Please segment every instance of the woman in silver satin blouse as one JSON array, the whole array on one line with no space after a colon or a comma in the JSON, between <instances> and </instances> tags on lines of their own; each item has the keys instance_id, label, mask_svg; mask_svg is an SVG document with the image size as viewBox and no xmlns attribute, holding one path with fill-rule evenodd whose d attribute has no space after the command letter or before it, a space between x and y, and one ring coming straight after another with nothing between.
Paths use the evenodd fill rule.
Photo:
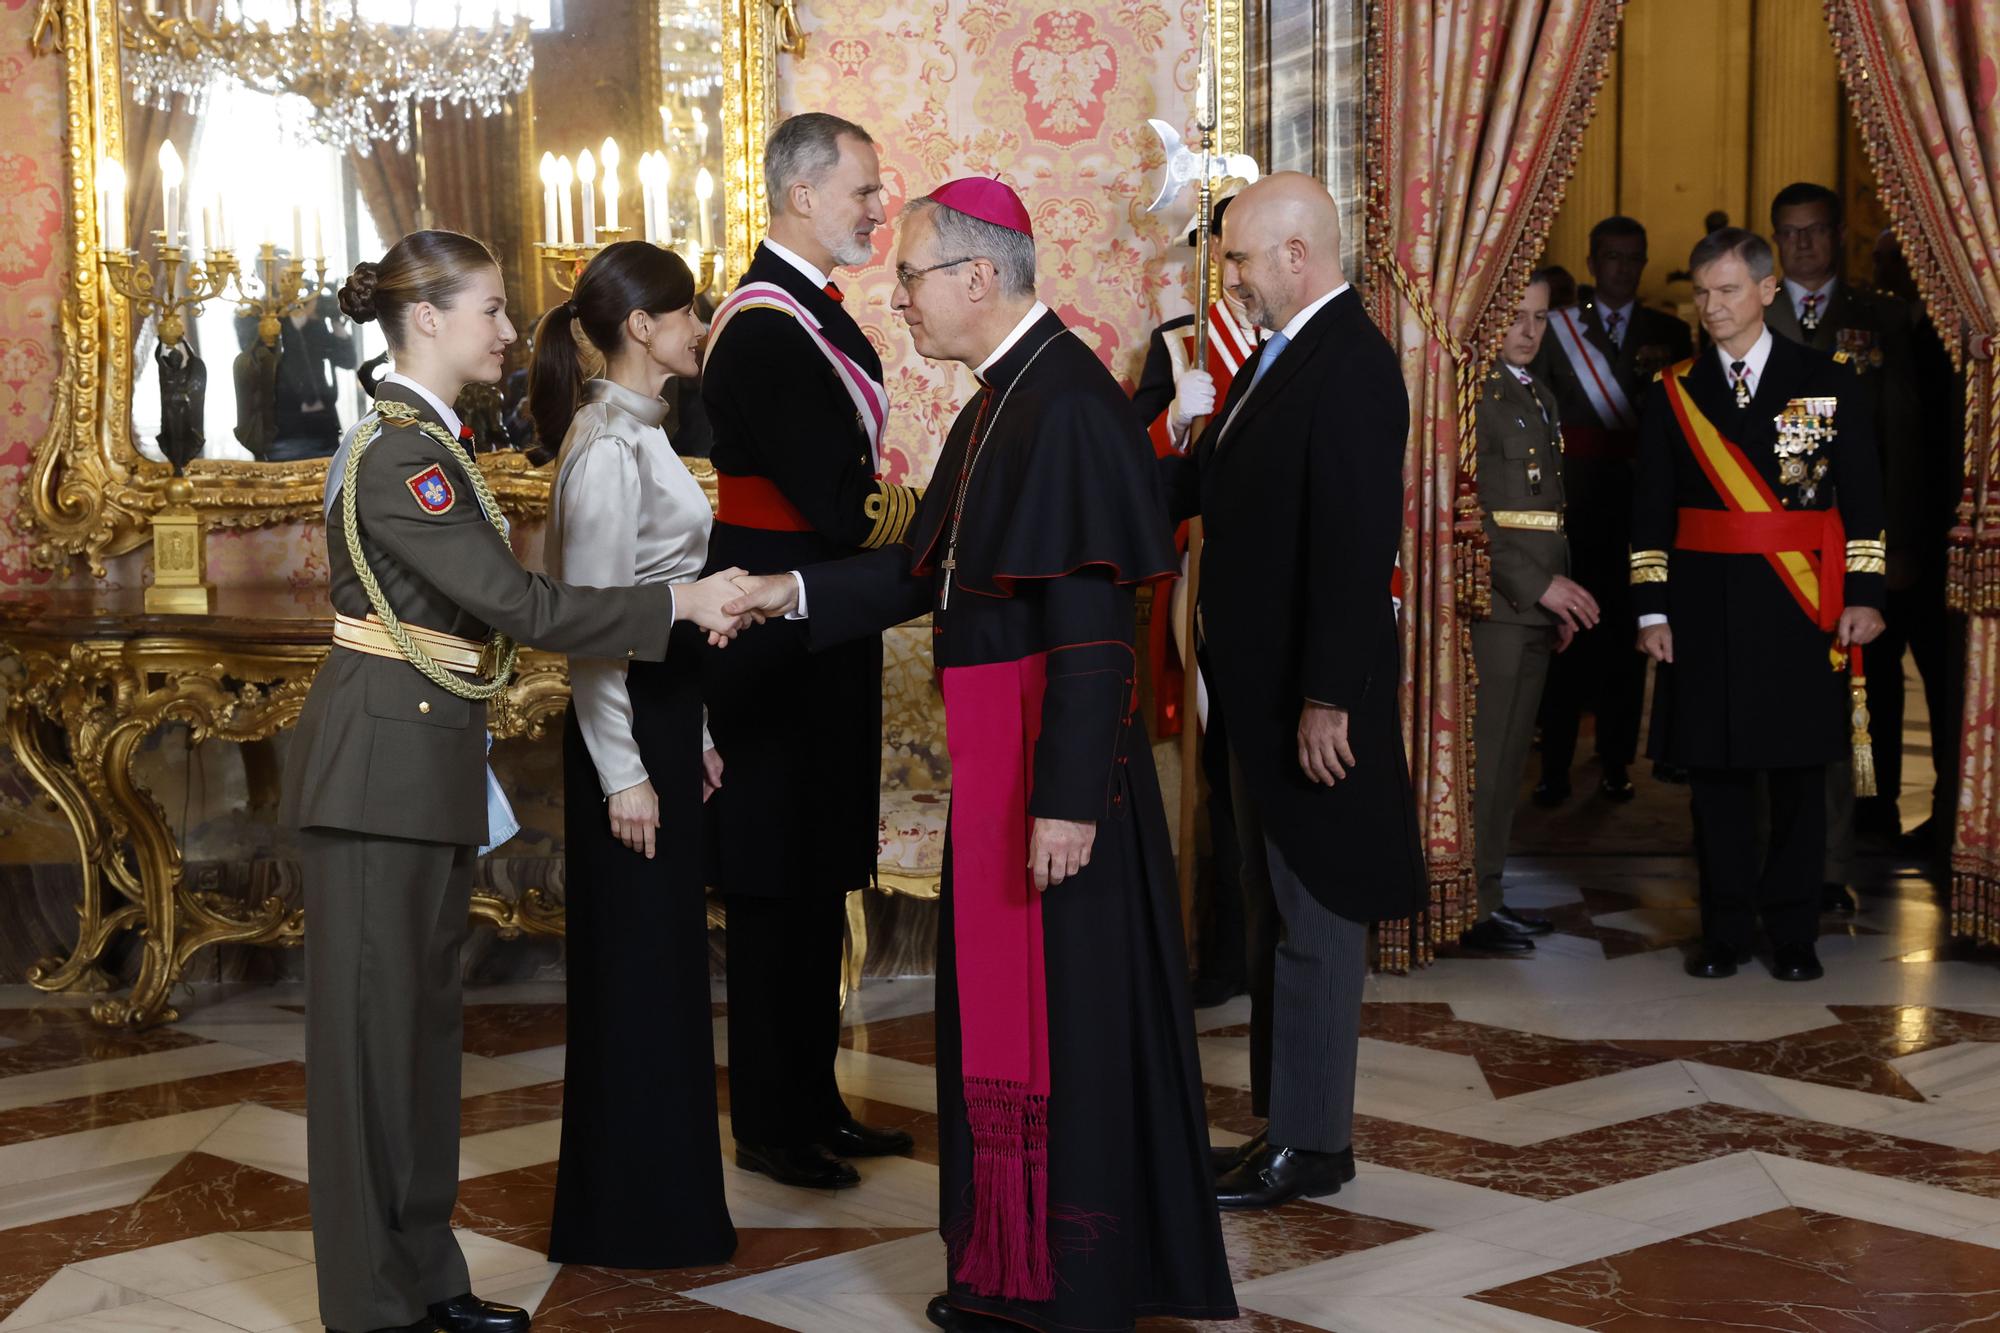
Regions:
<instances>
[{"instance_id":1,"label":"woman in silver satin blouse","mask_svg":"<svg viewBox=\"0 0 2000 1333\"><path fill-rule=\"evenodd\" d=\"M571 658L572 702L564 731L568 1035L562 1142L550 1246L551 1260L605 1267L652 1269L721 1263L737 1245L721 1178L704 893L702 804L723 780L723 764L706 735L694 635L677 630L663 663ZM673 583L676 598L727 601L735 592L725 575L698 582L707 555L711 507L661 428L668 409L660 394L669 375L697 375L704 328L693 311L694 281L679 256L643 242L622 242L603 249L582 272L570 301L546 313L538 326L530 406L543 441L562 440L546 535L547 562L554 576L590 586ZM604 363L601 376L584 380L578 326Z\"/></svg>"}]
</instances>

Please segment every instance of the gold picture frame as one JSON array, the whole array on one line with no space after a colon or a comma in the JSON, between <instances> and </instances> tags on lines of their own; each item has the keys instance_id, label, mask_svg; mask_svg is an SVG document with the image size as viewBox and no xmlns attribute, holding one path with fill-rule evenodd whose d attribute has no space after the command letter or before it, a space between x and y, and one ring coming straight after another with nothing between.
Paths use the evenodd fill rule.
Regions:
<instances>
[{"instance_id":1,"label":"gold picture frame","mask_svg":"<svg viewBox=\"0 0 2000 1333\"><path fill-rule=\"evenodd\" d=\"M45 57L63 60L67 158L65 240L72 269L58 311L59 362L49 431L34 449L19 513L35 540L31 558L41 568L61 569L80 559L99 578L106 573L105 561L147 544L154 515L166 506L170 466L141 456L132 435L133 327L129 304L110 289L97 259L99 239L97 161L122 157L124 133L116 0L44 0L39 33L53 32L55 41L36 44ZM780 43L796 43L798 28L790 0L719 0L724 10L724 275L731 284L744 269L767 220L756 165L777 110L776 75ZM245 528L319 519L327 464L325 459L285 463L200 459L187 465L192 507L204 528ZM485 454L479 461L504 509L516 517L537 518L546 511L549 477L521 453Z\"/></svg>"}]
</instances>

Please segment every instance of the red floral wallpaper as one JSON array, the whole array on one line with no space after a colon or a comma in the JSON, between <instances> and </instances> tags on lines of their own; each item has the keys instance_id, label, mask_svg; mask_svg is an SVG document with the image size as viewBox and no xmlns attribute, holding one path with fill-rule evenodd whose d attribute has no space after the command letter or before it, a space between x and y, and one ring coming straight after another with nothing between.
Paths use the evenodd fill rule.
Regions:
<instances>
[{"instance_id":1,"label":"red floral wallpaper","mask_svg":"<svg viewBox=\"0 0 2000 1333\"><path fill-rule=\"evenodd\" d=\"M0 585L47 581L49 574L31 568L30 543L13 522L33 447L47 431L58 355L57 322L60 293L67 274L62 245L62 68L58 58L32 55L28 45L37 9L29 0L0 0Z\"/></svg>"},{"instance_id":2,"label":"red floral wallpaper","mask_svg":"<svg viewBox=\"0 0 2000 1333\"><path fill-rule=\"evenodd\" d=\"M1038 241L1041 294L1128 383L1139 375L1150 330L1163 319L1190 309L1182 267L1190 252L1169 247L1186 230L1192 203L1148 216L1163 159L1149 117L1183 125L1191 99L1201 6L1148 0L1097 0L1068 6L1019 0L809 0L801 6L806 53L781 63L781 111L829 110L865 126L881 146L892 224L903 202L956 175L997 174L1024 194ZM894 229L883 230L872 263L841 278L856 316L884 356L892 405L884 453L891 479L924 478L970 385L969 373L918 358L889 303Z\"/></svg>"}]
</instances>

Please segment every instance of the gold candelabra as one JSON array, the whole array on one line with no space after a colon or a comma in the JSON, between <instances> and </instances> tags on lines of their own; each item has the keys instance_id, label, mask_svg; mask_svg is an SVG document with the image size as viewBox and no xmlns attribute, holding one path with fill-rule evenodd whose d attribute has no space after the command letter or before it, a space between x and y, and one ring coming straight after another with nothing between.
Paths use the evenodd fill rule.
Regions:
<instances>
[{"instance_id":1,"label":"gold candelabra","mask_svg":"<svg viewBox=\"0 0 2000 1333\"><path fill-rule=\"evenodd\" d=\"M169 243L167 231L154 231L156 260L142 266L133 250L103 246L99 254L111 288L132 305L140 319L157 315L157 334L163 348L180 349L184 365L194 355L185 345L188 316L198 314L204 303L217 298L240 277L235 256L225 248L212 248L198 262L184 245ZM209 614L214 608L214 589L205 579L205 550L201 521L192 505L193 485L177 471L167 482L162 504L152 517L154 581L145 588L144 608L154 614ZM167 393L162 385L163 415Z\"/></svg>"},{"instance_id":2,"label":"gold candelabra","mask_svg":"<svg viewBox=\"0 0 2000 1333\"><path fill-rule=\"evenodd\" d=\"M185 246L169 243L165 230L154 230L158 277L153 266L139 266L136 251L103 247L100 252L107 279L114 290L134 307L140 319L157 315L159 342L168 347L180 347L187 333L184 312L197 315L204 304L220 296L237 277L237 261L228 249L212 249L197 262Z\"/></svg>"},{"instance_id":3,"label":"gold candelabra","mask_svg":"<svg viewBox=\"0 0 2000 1333\"><path fill-rule=\"evenodd\" d=\"M597 239L594 243L570 242L536 242L535 247L538 257L547 265L551 281L564 295L572 294L583 270L598 253L609 245L628 238L629 228L596 228ZM660 245L664 249L672 249L681 254L693 273L697 294L709 292L720 279L723 260L722 252L716 247L679 247Z\"/></svg>"},{"instance_id":4,"label":"gold candelabra","mask_svg":"<svg viewBox=\"0 0 2000 1333\"><path fill-rule=\"evenodd\" d=\"M278 347L282 318L302 312L325 291L326 262L323 256L314 258L312 279L306 277L306 263L302 256L279 256L275 243L265 242L260 245L255 265L257 272L254 288L249 276L239 271L236 277L239 316L258 316L258 334L265 347Z\"/></svg>"}]
</instances>

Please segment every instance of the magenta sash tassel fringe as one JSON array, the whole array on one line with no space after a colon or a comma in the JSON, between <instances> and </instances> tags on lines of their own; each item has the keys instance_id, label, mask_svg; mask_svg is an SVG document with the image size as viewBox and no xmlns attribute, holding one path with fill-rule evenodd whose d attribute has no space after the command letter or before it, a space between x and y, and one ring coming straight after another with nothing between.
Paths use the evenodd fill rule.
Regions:
<instances>
[{"instance_id":1,"label":"magenta sash tassel fringe","mask_svg":"<svg viewBox=\"0 0 2000 1333\"><path fill-rule=\"evenodd\" d=\"M1047 1232L1047 1098L1031 1095L1022 1085L967 1078L964 1088L974 1150L972 1227L953 1277L979 1295L1008 1300L1046 1301L1053 1297L1054 1273Z\"/></svg>"}]
</instances>

